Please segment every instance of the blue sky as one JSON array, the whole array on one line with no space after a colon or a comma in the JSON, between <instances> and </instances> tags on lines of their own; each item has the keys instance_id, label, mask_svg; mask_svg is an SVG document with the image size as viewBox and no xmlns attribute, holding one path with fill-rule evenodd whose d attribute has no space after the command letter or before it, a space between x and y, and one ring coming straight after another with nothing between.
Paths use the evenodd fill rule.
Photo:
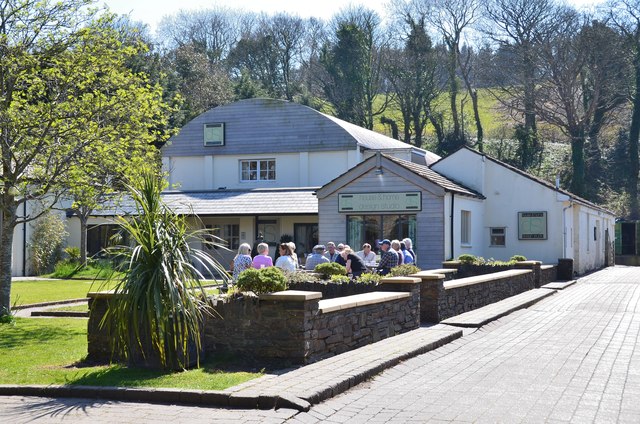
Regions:
<instances>
[{"instance_id":1,"label":"blue sky","mask_svg":"<svg viewBox=\"0 0 640 424\"><path fill-rule=\"evenodd\" d=\"M284 11L304 17L314 16L327 19L350 2L343 0L322 0L316 1L292 0L154 0L104 0L103 2L114 12L121 14L130 14L135 21L142 21L148 24L153 31L163 16L173 14L181 9L202 9L220 6L251 11L271 13ZM368 7L374 9L384 15L385 6L390 0L354 0L352 4L364 4ZM602 0L568 0L568 3L579 6L602 3Z\"/></svg>"}]
</instances>

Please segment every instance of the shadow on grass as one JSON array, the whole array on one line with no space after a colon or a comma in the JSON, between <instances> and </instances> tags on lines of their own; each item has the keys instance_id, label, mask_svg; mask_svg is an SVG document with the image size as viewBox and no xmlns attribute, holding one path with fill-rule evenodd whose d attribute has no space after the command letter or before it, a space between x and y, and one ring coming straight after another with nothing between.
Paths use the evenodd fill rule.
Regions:
<instances>
[{"instance_id":1,"label":"shadow on grass","mask_svg":"<svg viewBox=\"0 0 640 424\"><path fill-rule=\"evenodd\" d=\"M13 348L29 344L48 342L52 340L59 340L70 339L75 337L84 335L84 331L77 331L70 328L61 328L51 327L41 328L35 327L15 326L8 324L2 324L0 327L0 335L2 339L2 348Z\"/></svg>"},{"instance_id":2,"label":"shadow on grass","mask_svg":"<svg viewBox=\"0 0 640 424\"><path fill-rule=\"evenodd\" d=\"M183 372L157 370L145 368L135 368L117 364L105 368L86 372L66 381L67 385L111 386L130 387L144 387L154 386L154 380L174 374L182 376ZM258 368L243 361L240 361L229 355L219 355L214 358L208 359L200 363L200 372L216 378L224 389L239 383L238 378L247 379L237 375L243 374L264 372L264 368ZM105 365L82 361L68 366L75 368L84 368Z\"/></svg>"}]
</instances>

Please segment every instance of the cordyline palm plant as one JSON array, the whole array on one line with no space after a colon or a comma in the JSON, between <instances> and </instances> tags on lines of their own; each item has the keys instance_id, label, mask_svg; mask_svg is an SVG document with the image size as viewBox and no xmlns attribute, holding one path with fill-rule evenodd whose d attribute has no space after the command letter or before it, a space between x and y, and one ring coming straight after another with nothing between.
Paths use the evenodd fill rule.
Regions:
<instances>
[{"instance_id":1,"label":"cordyline palm plant","mask_svg":"<svg viewBox=\"0 0 640 424\"><path fill-rule=\"evenodd\" d=\"M164 187L164 180L150 171L144 173L136 183L129 184L127 188L136 206L136 215L131 217L118 217L118 223L122 230L128 234L131 245L114 247L108 250L115 256L118 270L122 272L114 290L115 294L102 321L113 338L115 354L133 364L142 356L143 364L170 369L185 368L194 363L199 365L202 344L201 330L204 314L208 313L202 281L204 277L197 266L226 277L226 273L219 263L201 250L192 248L188 242L198 241L212 244L211 236L205 237L206 230L191 230L185 216L176 215L162 202L161 193Z\"/></svg>"}]
</instances>

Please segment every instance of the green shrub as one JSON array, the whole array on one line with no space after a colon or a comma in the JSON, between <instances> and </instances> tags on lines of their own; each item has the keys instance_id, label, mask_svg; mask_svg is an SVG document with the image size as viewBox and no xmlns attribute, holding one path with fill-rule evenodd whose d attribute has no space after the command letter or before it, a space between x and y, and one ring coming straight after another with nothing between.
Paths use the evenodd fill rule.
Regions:
<instances>
[{"instance_id":1,"label":"green shrub","mask_svg":"<svg viewBox=\"0 0 640 424\"><path fill-rule=\"evenodd\" d=\"M246 270L240 273L236 286L241 291L251 291L258 295L264 293L286 290L287 286L287 279L282 270L276 267L267 267L259 270L252 268Z\"/></svg>"},{"instance_id":2,"label":"green shrub","mask_svg":"<svg viewBox=\"0 0 640 424\"><path fill-rule=\"evenodd\" d=\"M417 273L421 269L414 265L410 264L404 264L391 268L390 272L388 276L392 277L403 276L408 276Z\"/></svg>"},{"instance_id":3,"label":"green shrub","mask_svg":"<svg viewBox=\"0 0 640 424\"><path fill-rule=\"evenodd\" d=\"M462 263L465 264L472 264L476 263L477 259L476 256L469 254L463 254L459 256L457 260Z\"/></svg>"},{"instance_id":4,"label":"green shrub","mask_svg":"<svg viewBox=\"0 0 640 424\"><path fill-rule=\"evenodd\" d=\"M334 275L347 275L346 267L334 262L326 263L319 264L315 267L314 271L320 274L322 279L330 279Z\"/></svg>"},{"instance_id":5,"label":"green shrub","mask_svg":"<svg viewBox=\"0 0 640 424\"><path fill-rule=\"evenodd\" d=\"M339 275L335 274L330 277L330 279L331 283L335 283L339 284L348 283L350 282L350 278L346 275Z\"/></svg>"},{"instance_id":6,"label":"green shrub","mask_svg":"<svg viewBox=\"0 0 640 424\"><path fill-rule=\"evenodd\" d=\"M59 261L55 266L53 273L50 274L50 277L55 278L69 278L73 276L77 272L78 268L77 263L73 263L68 261Z\"/></svg>"},{"instance_id":7,"label":"green shrub","mask_svg":"<svg viewBox=\"0 0 640 424\"><path fill-rule=\"evenodd\" d=\"M510 258L510 261L516 262L520 262L528 260L527 259L525 256L521 255L515 255Z\"/></svg>"},{"instance_id":8,"label":"green shrub","mask_svg":"<svg viewBox=\"0 0 640 424\"><path fill-rule=\"evenodd\" d=\"M69 246L64 249L65 254L67 255L67 259L65 259L69 262L78 263L80 260L81 255L80 252L80 248L76 246Z\"/></svg>"},{"instance_id":9,"label":"green shrub","mask_svg":"<svg viewBox=\"0 0 640 424\"><path fill-rule=\"evenodd\" d=\"M366 284L372 284L377 285L380 281L382 278L382 276L376 273L362 273L356 280L357 283Z\"/></svg>"},{"instance_id":10,"label":"green shrub","mask_svg":"<svg viewBox=\"0 0 640 424\"><path fill-rule=\"evenodd\" d=\"M29 244L33 271L37 276L51 272L55 264L61 259L63 243L68 234L65 230L65 224L58 214L51 213L45 213L37 222Z\"/></svg>"}]
</instances>

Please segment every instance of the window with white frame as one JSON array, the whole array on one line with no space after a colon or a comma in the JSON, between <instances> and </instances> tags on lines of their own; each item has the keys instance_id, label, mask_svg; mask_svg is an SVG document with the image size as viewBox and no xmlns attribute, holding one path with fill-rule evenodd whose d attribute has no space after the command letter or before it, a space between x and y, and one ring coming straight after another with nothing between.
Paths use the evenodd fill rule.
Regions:
<instances>
[{"instance_id":1,"label":"window with white frame","mask_svg":"<svg viewBox=\"0 0 640 424\"><path fill-rule=\"evenodd\" d=\"M462 244L470 244L471 236L471 211L461 210L461 230L460 234L461 240L460 240Z\"/></svg>"},{"instance_id":2,"label":"window with white frame","mask_svg":"<svg viewBox=\"0 0 640 424\"><path fill-rule=\"evenodd\" d=\"M276 163L275 159L262 159L260 160L241 160L240 165L241 181L245 182L250 181L276 181Z\"/></svg>"},{"instance_id":3,"label":"window with white frame","mask_svg":"<svg viewBox=\"0 0 640 424\"><path fill-rule=\"evenodd\" d=\"M491 227L490 230L490 247L506 247L506 229L502 227Z\"/></svg>"},{"instance_id":4,"label":"window with white frame","mask_svg":"<svg viewBox=\"0 0 640 424\"><path fill-rule=\"evenodd\" d=\"M204 146L224 146L224 123L211 123L209 124L204 124Z\"/></svg>"}]
</instances>

